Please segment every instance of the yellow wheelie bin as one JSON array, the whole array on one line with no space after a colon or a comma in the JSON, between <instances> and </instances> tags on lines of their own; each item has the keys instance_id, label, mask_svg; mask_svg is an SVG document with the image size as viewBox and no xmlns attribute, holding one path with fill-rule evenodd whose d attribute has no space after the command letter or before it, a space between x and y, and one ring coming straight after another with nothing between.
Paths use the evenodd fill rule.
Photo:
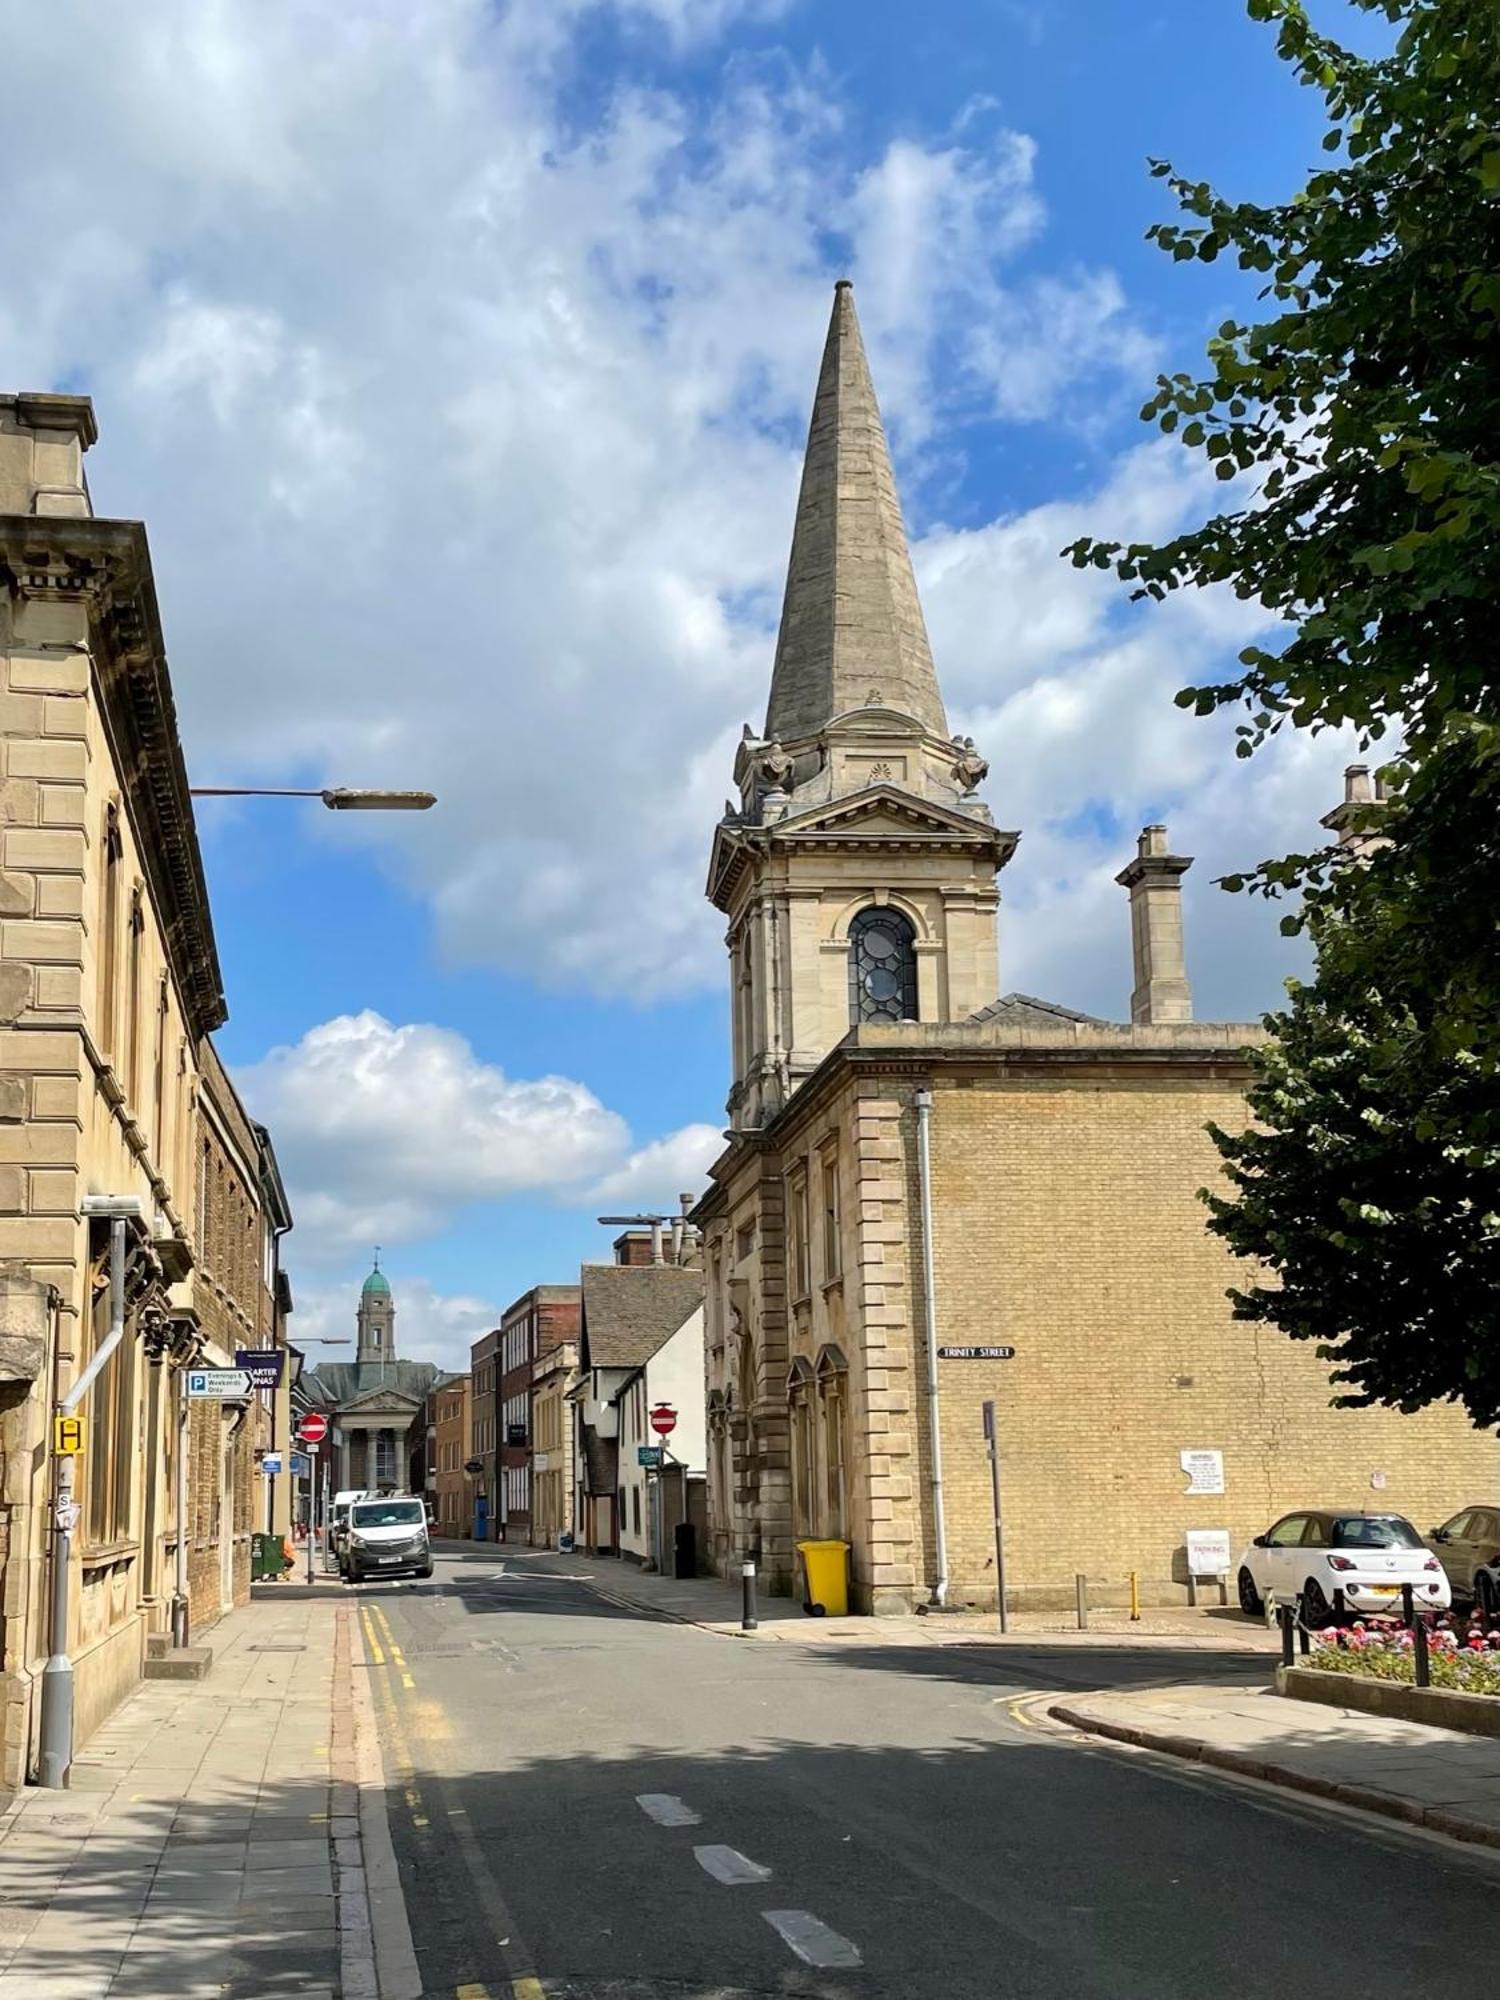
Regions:
<instances>
[{"instance_id":1,"label":"yellow wheelie bin","mask_svg":"<svg viewBox=\"0 0 1500 2000\"><path fill-rule=\"evenodd\" d=\"M802 1559L804 1580L803 1607L812 1616L845 1616L848 1612L848 1561L850 1545L843 1540L803 1540L796 1545Z\"/></svg>"}]
</instances>

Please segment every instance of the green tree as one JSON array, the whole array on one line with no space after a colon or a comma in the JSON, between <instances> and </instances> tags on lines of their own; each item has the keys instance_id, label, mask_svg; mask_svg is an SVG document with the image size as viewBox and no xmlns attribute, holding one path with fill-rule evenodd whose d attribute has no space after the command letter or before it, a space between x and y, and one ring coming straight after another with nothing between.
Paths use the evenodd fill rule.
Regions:
<instances>
[{"instance_id":1,"label":"green tree","mask_svg":"<svg viewBox=\"0 0 1500 2000\"><path fill-rule=\"evenodd\" d=\"M1382 829L1392 840L1359 865L1334 867L1307 888L1302 914L1318 952L1316 977L1291 984L1288 1009L1268 1020L1273 1039L1257 1057L1249 1101L1256 1122L1236 1135L1212 1128L1234 1194L1205 1193L1215 1230L1236 1253L1270 1268L1277 1280L1233 1290L1236 1315L1314 1342L1331 1365L1340 1404L1387 1403L1408 1411L1456 1397L1480 1426L1500 1424L1500 994L1496 978L1500 901L1500 760L1477 732L1456 735L1414 770Z\"/></svg>"},{"instance_id":2,"label":"green tree","mask_svg":"<svg viewBox=\"0 0 1500 2000\"><path fill-rule=\"evenodd\" d=\"M1394 727L1420 755L1455 713L1500 722L1496 637L1500 599L1500 10L1493 0L1351 0L1403 26L1388 58L1364 60L1313 30L1300 0L1246 0L1252 18L1279 21L1278 51L1327 102L1329 161L1289 203L1238 204L1154 161L1190 221L1156 225L1149 234L1173 259L1211 261L1233 251L1242 269L1264 274L1273 312L1257 323L1227 320L1209 344L1207 374L1164 376L1141 414L1213 461L1220 479L1251 475L1250 501L1160 545L1081 541L1068 550L1077 566L1112 567L1151 599L1191 585L1224 584L1286 623L1280 647L1248 646L1235 679L1178 695L1201 715L1242 705L1241 755L1284 728L1354 724L1372 740Z\"/></svg>"},{"instance_id":3,"label":"green tree","mask_svg":"<svg viewBox=\"0 0 1500 2000\"><path fill-rule=\"evenodd\" d=\"M1243 651L1237 677L1177 696L1200 716L1238 708L1237 753L1246 757L1283 729L1354 725L1365 743L1400 738L1380 847L1356 864L1350 850L1279 857L1224 885L1304 893L1282 928L1310 931L1317 970L1273 1017L1249 1098L1258 1124L1239 1136L1215 1132L1233 1195L1206 1194L1215 1231L1270 1278L1231 1292L1238 1314L1320 1344L1342 1401L1413 1408L1456 1397L1479 1424L1500 1422L1500 447L1500 9L1495 0L1351 0L1395 29L1388 55L1363 59L1313 29L1301 0L1246 0L1251 17L1278 24L1278 51L1327 103L1326 163L1289 203L1238 204L1156 162L1186 217L1150 233L1178 261L1236 255L1241 268L1265 275L1263 319L1220 326L1204 374L1163 376L1142 414L1237 482L1235 506L1164 544L1075 543L1074 564L1112 568L1146 598L1207 584L1225 585L1278 621L1276 640Z\"/></svg>"}]
</instances>

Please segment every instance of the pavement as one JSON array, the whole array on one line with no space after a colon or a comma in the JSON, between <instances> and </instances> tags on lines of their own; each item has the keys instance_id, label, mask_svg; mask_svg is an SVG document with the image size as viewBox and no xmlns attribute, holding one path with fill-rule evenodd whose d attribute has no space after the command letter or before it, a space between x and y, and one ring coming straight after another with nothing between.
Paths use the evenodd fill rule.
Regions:
<instances>
[{"instance_id":1,"label":"pavement","mask_svg":"<svg viewBox=\"0 0 1500 2000\"><path fill-rule=\"evenodd\" d=\"M1082 1731L1175 1727L1211 1711L1246 1737L1274 1704L1329 1755L1348 1755L1372 1721L1261 1694L1269 1662L1213 1631L929 1637L926 1621L865 1621L854 1639L782 1602L764 1644L730 1639L723 1585L677 1585L611 1563L462 1544L441 1548L433 1581L270 1586L207 1634L216 1658L203 1683L147 1683L85 1749L67 1793L28 1792L0 1818L0 2000L283 2000L961 2000L1194 2000L1205 1991L1266 2000L1303 1989L1333 1907L1363 1911L1362 1996L1383 2000L1467 1990L1491 1946L1500 1855L1385 1816L1335 1810L1305 1793L1225 1781L1228 1761L1145 1756ZM1385 1786L1403 1759L1434 1812L1459 1807L1459 1757L1442 1732L1382 1723ZM1088 1715L1081 1726L1050 1719L1058 1707Z\"/></svg>"},{"instance_id":2,"label":"pavement","mask_svg":"<svg viewBox=\"0 0 1500 2000\"><path fill-rule=\"evenodd\" d=\"M1086 1630L1078 1629L1075 1612L1011 1612L1004 1636L998 1630L996 1614L956 1610L898 1619L810 1616L798 1600L756 1591L757 1630L742 1631L743 1586L714 1577L671 1579L618 1558L545 1552L547 1562L558 1574L586 1580L600 1595L708 1630L767 1642L824 1645L832 1643L883 1645L895 1634L930 1645L1028 1646L1045 1639L1049 1646L1092 1648L1102 1644L1245 1654L1279 1655L1279 1634L1247 1619L1235 1607L1147 1607L1136 1621L1119 1607L1091 1609ZM450 1542L436 1545L457 1558L466 1552L482 1557L490 1545ZM529 1552L499 1546L488 1551L496 1558Z\"/></svg>"},{"instance_id":3,"label":"pavement","mask_svg":"<svg viewBox=\"0 0 1500 2000\"><path fill-rule=\"evenodd\" d=\"M362 1878L349 1664L349 1612L303 1590L233 1612L203 1635L215 1656L202 1682L148 1682L122 1705L75 1759L69 1790L25 1790L0 1814L0 2000L268 2000L287 1994L306 2000L375 2000L374 1953Z\"/></svg>"},{"instance_id":4,"label":"pavement","mask_svg":"<svg viewBox=\"0 0 1500 2000\"><path fill-rule=\"evenodd\" d=\"M1500 1740L1281 1697L1270 1688L1186 1687L1107 1693L1050 1704L1053 1718L1094 1735L1156 1751L1432 1829L1462 1841L1500 1849Z\"/></svg>"}]
</instances>

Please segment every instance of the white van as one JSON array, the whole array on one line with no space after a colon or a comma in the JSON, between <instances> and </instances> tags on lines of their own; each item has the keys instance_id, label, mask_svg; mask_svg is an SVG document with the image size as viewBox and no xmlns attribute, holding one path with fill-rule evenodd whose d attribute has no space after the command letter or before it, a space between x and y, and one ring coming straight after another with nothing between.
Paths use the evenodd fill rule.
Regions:
<instances>
[{"instance_id":1,"label":"white van","mask_svg":"<svg viewBox=\"0 0 1500 2000\"><path fill-rule=\"evenodd\" d=\"M327 1525L327 1537L325 1549L325 1565L337 1567L341 1574L343 1569L343 1552L347 1531L349 1510L354 1502L368 1497L367 1489L345 1489L334 1493Z\"/></svg>"},{"instance_id":2,"label":"white van","mask_svg":"<svg viewBox=\"0 0 1500 2000\"><path fill-rule=\"evenodd\" d=\"M347 1582L358 1582L375 1575L432 1577L434 1567L423 1499L405 1494L379 1497L361 1496L351 1502L342 1551L341 1570Z\"/></svg>"}]
</instances>

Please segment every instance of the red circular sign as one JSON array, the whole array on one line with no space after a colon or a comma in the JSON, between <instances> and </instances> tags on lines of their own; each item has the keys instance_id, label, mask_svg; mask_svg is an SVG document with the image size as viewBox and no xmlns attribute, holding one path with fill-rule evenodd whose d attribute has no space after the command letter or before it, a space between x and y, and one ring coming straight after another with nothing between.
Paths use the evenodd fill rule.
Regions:
<instances>
[{"instance_id":1,"label":"red circular sign","mask_svg":"<svg viewBox=\"0 0 1500 2000\"><path fill-rule=\"evenodd\" d=\"M674 1406L663 1403L654 1407L650 1413L650 1422L653 1429L661 1436L667 1436L675 1429L677 1422L677 1413Z\"/></svg>"},{"instance_id":2,"label":"red circular sign","mask_svg":"<svg viewBox=\"0 0 1500 2000\"><path fill-rule=\"evenodd\" d=\"M299 1428L299 1438L304 1444L315 1446L323 1441L328 1432L328 1421L326 1417L314 1411L303 1416Z\"/></svg>"}]
</instances>

